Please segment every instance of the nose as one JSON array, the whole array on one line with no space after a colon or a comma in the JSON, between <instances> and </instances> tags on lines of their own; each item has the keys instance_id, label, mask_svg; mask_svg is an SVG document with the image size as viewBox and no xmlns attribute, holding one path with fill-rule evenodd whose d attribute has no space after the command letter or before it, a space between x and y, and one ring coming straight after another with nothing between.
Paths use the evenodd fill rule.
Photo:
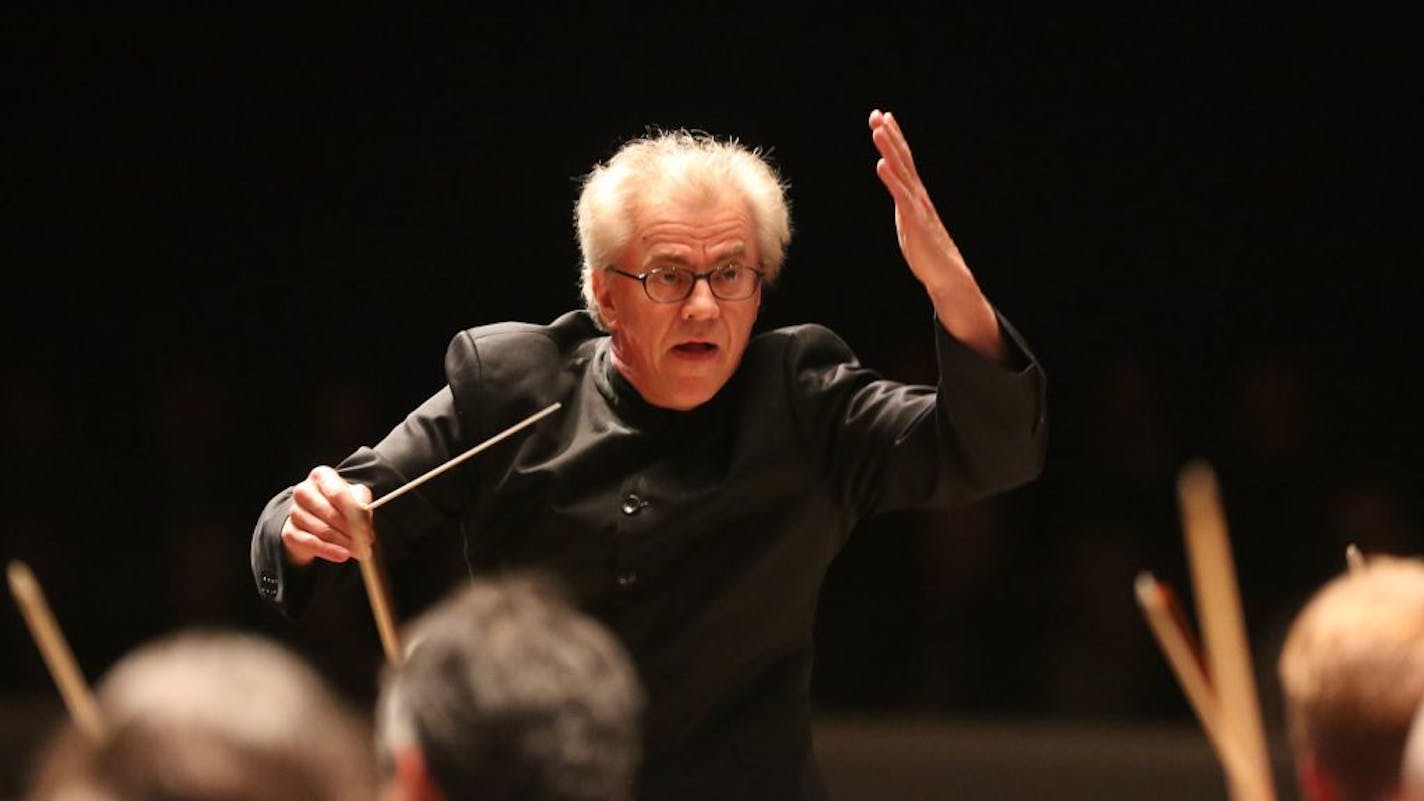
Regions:
<instances>
[{"instance_id":1,"label":"nose","mask_svg":"<svg viewBox=\"0 0 1424 801\"><path fill-rule=\"evenodd\" d=\"M711 290L709 281L705 277L694 281L691 293L683 302L681 310L684 319L714 319L720 316L720 304Z\"/></svg>"}]
</instances>

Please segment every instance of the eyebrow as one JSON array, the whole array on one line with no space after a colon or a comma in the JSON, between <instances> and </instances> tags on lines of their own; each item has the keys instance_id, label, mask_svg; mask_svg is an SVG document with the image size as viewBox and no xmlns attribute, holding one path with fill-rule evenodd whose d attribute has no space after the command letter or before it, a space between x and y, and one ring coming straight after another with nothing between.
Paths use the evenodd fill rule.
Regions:
<instances>
[{"instance_id":1,"label":"eyebrow","mask_svg":"<svg viewBox=\"0 0 1424 801\"><path fill-rule=\"evenodd\" d=\"M661 253L654 250L647 255L647 263L663 263L690 269L692 262L680 252L671 252ZM715 252L710 262L720 264L732 259L739 259L745 257L747 250L746 244L736 244Z\"/></svg>"}]
</instances>

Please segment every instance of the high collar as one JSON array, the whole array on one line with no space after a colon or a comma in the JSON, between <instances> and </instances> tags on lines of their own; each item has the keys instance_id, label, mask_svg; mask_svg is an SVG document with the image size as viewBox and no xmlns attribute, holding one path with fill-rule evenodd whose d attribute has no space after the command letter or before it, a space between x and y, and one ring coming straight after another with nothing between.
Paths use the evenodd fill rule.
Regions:
<instances>
[{"instance_id":1,"label":"high collar","mask_svg":"<svg viewBox=\"0 0 1424 801\"><path fill-rule=\"evenodd\" d=\"M708 401L690 410L677 410L657 406L648 402L617 368L612 357L611 337L604 337L599 341L594 358L593 371L597 388L617 416L634 427L650 429L679 425L706 417L726 405L726 397L738 381L740 367L722 388Z\"/></svg>"}]
</instances>

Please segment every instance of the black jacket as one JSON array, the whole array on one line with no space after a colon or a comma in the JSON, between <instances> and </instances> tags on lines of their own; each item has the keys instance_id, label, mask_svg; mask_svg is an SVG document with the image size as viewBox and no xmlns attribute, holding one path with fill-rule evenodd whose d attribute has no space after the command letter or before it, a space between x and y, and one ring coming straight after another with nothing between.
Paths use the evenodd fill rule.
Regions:
<instances>
[{"instance_id":1,"label":"black jacket","mask_svg":"<svg viewBox=\"0 0 1424 801\"><path fill-rule=\"evenodd\" d=\"M640 800L815 798L809 703L813 624L818 591L828 566L860 519L884 511L960 504L1028 482L1041 470L1045 444L1044 375L1011 326L1000 320L1023 369L1004 369L968 350L935 324L940 375L938 388L894 383L859 365L847 346L826 328L809 324L754 336L735 375L711 402L683 413L649 406L610 364L608 338L580 311L545 326L509 323L474 328L456 335L446 356L447 385L373 448L360 448L337 468L347 480L369 484L376 499L557 400L562 409L375 513L376 530L398 572L400 545L458 517L471 574L536 565L552 569L568 583L584 608L603 620L630 649L651 699ZM343 569L325 562L300 572L284 565L280 533L290 502L290 490L272 499L257 526L251 557L260 592L290 615L300 613L318 573Z\"/></svg>"}]
</instances>

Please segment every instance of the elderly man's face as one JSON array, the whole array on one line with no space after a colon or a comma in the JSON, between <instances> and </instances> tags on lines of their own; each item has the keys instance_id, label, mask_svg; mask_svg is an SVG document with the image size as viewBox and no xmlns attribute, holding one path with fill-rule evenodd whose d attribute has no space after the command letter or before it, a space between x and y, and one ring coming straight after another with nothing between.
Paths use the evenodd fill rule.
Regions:
<instances>
[{"instance_id":1,"label":"elderly man's face","mask_svg":"<svg viewBox=\"0 0 1424 801\"><path fill-rule=\"evenodd\" d=\"M760 303L761 287L747 300L723 300L714 296L706 279L695 281L691 295L683 301L662 303L651 300L638 280L605 270L593 272L593 288L602 316L612 336L612 354L616 368L651 405L678 410L692 409L713 397L733 374L746 348ZM752 219L740 199L728 199L713 203L666 200L646 203L634 217L634 234L617 267L638 275L654 268L680 267L700 273L733 263L751 267L760 266Z\"/></svg>"}]
</instances>

